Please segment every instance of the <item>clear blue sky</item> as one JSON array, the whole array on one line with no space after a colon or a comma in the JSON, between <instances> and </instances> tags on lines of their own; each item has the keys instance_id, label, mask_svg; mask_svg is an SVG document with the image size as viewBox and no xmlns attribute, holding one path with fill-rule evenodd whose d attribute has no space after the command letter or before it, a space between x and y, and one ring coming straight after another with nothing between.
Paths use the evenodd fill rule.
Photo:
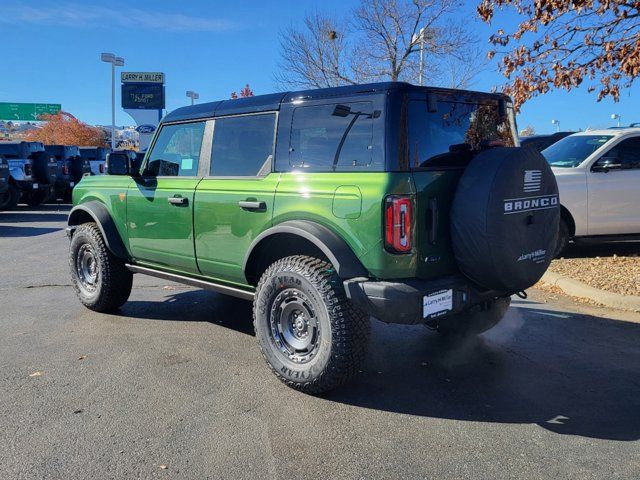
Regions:
<instances>
[{"instance_id":1,"label":"clear blue sky","mask_svg":"<svg viewBox=\"0 0 640 480\"><path fill-rule=\"evenodd\" d=\"M114 52L126 59L125 71L161 71L166 73L167 109L171 110L188 103L184 92L191 89L200 93L200 102L228 98L230 93L249 83L256 94L276 91L273 78L278 58L278 30L301 21L306 12L317 10L340 14L354 6L358 0L266 0L260 1L162 0L137 2L68 0L4 1L0 17L0 27L4 40L2 64L10 68L0 73L0 101L62 103L64 109L87 123L110 124L110 66L99 61L100 52ZM609 100L597 103L594 96L586 93L586 89L569 93L558 91L533 100L524 106L518 121L520 129L531 123L538 133L552 132L551 118L559 118L563 130L612 125L611 113L621 113L624 123L640 122L639 102L640 86L636 85L632 91L625 91L618 105ZM475 2L467 2L459 17L470 22L484 41L498 26L508 27L514 21L512 16L500 17L507 24L488 26L475 19ZM503 81L492 64L474 83L473 89L487 90ZM133 124L130 117L118 108L117 124Z\"/></svg>"}]
</instances>

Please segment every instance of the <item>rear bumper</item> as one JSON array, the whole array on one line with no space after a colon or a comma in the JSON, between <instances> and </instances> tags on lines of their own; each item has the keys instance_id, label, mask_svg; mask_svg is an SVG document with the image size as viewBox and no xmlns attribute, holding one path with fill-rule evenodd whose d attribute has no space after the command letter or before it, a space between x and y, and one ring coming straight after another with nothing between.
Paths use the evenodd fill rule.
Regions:
<instances>
[{"instance_id":1,"label":"rear bumper","mask_svg":"<svg viewBox=\"0 0 640 480\"><path fill-rule=\"evenodd\" d=\"M432 280L423 280L413 279L390 281L374 281L364 278L356 278L345 281L344 285L347 297L359 308L374 317L386 323L407 324L413 324L422 323L430 319L444 317L462 312L478 304L500 297L509 296L508 292L483 291L473 285L462 277L455 276ZM423 303L425 296L439 292L446 292L451 290L451 308L436 313L426 319L423 314Z\"/></svg>"}]
</instances>

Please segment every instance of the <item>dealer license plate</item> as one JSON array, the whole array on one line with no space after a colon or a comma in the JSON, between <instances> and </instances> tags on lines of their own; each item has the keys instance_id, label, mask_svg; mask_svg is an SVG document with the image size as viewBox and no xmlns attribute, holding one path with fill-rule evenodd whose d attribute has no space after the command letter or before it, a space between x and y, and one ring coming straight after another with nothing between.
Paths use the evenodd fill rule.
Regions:
<instances>
[{"instance_id":1,"label":"dealer license plate","mask_svg":"<svg viewBox=\"0 0 640 480\"><path fill-rule=\"evenodd\" d=\"M449 311L451 311L453 307L453 292L452 288L447 290L443 290L432 293L423 297L423 318L430 318L442 315Z\"/></svg>"}]
</instances>

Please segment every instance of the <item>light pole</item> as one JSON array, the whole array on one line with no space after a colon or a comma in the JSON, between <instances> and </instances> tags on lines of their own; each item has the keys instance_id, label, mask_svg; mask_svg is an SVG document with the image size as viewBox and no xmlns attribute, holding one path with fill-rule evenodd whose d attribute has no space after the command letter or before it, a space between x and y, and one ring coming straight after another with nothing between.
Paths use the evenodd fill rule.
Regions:
<instances>
[{"instance_id":1,"label":"light pole","mask_svg":"<svg viewBox=\"0 0 640 480\"><path fill-rule=\"evenodd\" d=\"M195 100L199 99L199 95L197 92L193 91L187 91L186 94L187 97L191 99L191 105L193 105L195 104Z\"/></svg>"},{"instance_id":2,"label":"light pole","mask_svg":"<svg viewBox=\"0 0 640 480\"><path fill-rule=\"evenodd\" d=\"M112 114L111 137L111 149L114 150L115 148L115 67L119 67L124 66L124 58L120 57L116 57L113 53L101 53L101 60L106 63L111 63L112 96Z\"/></svg>"},{"instance_id":3,"label":"light pole","mask_svg":"<svg viewBox=\"0 0 640 480\"><path fill-rule=\"evenodd\" d=\"M617 127L620 127L621 125L621 115L615 113L611 115L611 119L613 120L617 120Z\"/></svg>"},{"instance_id":4,"label":"light pole","mask_svg":"<svg viewBox=\"0 0 640 480\"><path fill-rule=\"evenodd\" d=\"M556 125L556 131L559 132L560 130L560 121L556 119L552 119L551 122L554 125Z\"/></svg>"},{"instance_id":5,"label":"light pole","mask_svg":"<svg viewBox=\"0 0 640 480\"><path fill-rule=\"evenodd\" d=\"M419 85L423 86L424 59L424 44L426 39L432 38L431 34L427 28L428 27L422 27L418 33L413 35L412 40L412 44L419 42L420 47L419 80Z\"/></svg>"}]
</instances>

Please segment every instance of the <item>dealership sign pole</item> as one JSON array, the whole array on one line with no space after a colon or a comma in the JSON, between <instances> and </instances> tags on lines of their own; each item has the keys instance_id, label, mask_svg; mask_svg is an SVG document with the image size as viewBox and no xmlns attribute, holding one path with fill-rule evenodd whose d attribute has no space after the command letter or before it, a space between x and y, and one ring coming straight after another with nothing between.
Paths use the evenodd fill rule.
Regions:
<instances>
[{"instance_id":1,"label":"dealership sign pole","mask_svg":"<svg viewBox=\"0 0 640 480\"><path fill-rule=\"evenodd\" d=\"M162 116L162 111L165 107L164 73L158 72L121 72L122 92L122 107L126 113L130 115L136 123L140 139L140 150L146 149L149 145L154 132Z\"/></svg>"}]
</instances>

